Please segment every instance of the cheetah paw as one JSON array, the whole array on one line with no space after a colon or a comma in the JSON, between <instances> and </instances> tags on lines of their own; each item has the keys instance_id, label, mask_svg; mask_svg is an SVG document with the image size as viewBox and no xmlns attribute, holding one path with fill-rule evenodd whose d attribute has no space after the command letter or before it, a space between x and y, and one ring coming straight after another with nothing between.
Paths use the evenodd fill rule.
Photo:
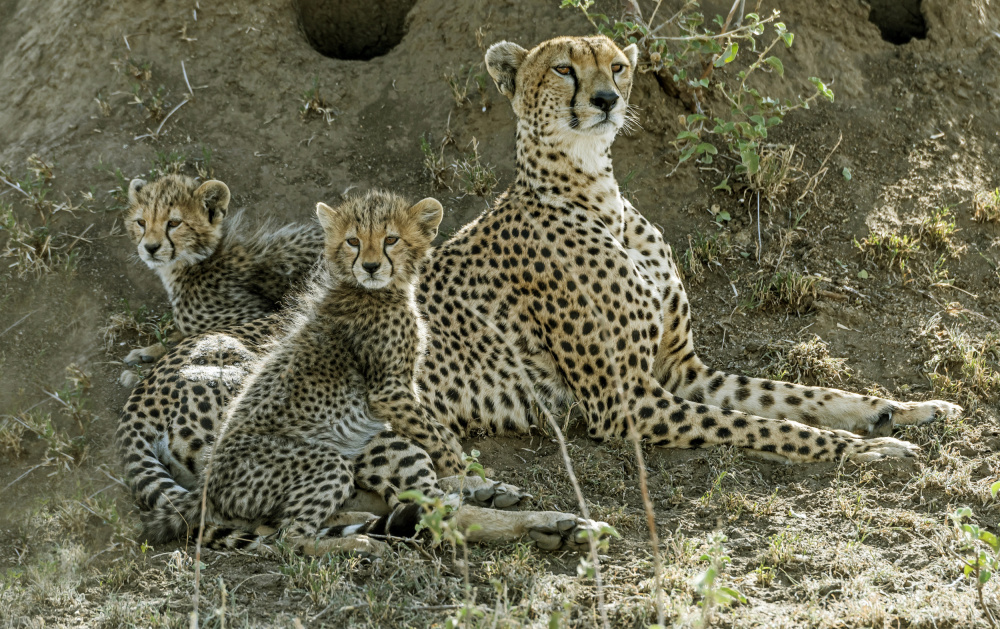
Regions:
<instances>
[{"instance_id":1,"label":"cheetah paw","mask_svg":"<svg viewBox=\"0 0 1000 629\"><path fill-rule=\"evenodd\" d=\"M564 549L581 551L589 549L591 539L598 543L618 534L611 526L604 522L596 521L560 514L568 516L550 524L533 527L528 533L529 537L535 541L537 547L543 550L552 551Z\"/></svg>"},{"instance_id":2,"label":"cheetah paw","mask_svg":"<svg viewBox=\"0 0 1000 629\"><path fill-rule=\"evenodd\" d=\"M891 458L899 459L915 457L920 450L919 445L889 437L878 438L858 441L853 452L848 455L849 459L855 462L868 462Z\"/></svg>"},{"instance_id":3,"label":"cheetah paw","mask_svg":"<svg viewBox=\"0 0 1000 629\"><path fill-rule=\"evenodd\" d=\"M513 485L477 476L451 476L439 480L440 487L447 493L463 492L463 499L466 503L482 507L503 509L513 506L533 496Z\"/></svg>"},{"instance_id":4,"label":"cheetah paw","mask_svg":"<svg viewBox=\"0 0 1000 629\"><path fill-rule=\"evenodd\" d=\"M142 380L141 376L135 372L130 370L124 370L120 375L118 381L119 385L125 388L132 389Z\"/></svg>"},{"instance_id":5,"label":"cheetah paw","mask_svg":"<svg viewBox=\"0 0 1000 629\"><path fill-rule=\"evenodd\" d=\"M924 402L897 403L893 416L893 424L898 425L921 425L948 418L960 416L964 409L959 405L940 400L932 400Z\"/></svg>"},{"instance_id":6,"label":"cheetah paw","mask_svg":"<svg viewBox=\"0 0 1000 629\"><path fill-rule=\"evenodd\" d=\"M150 346L133 350L122 360L126 365L133 366L141 364L145 364L154 363L166 353L166 348L161 344L155 344Z\"/></svg>"}]
</instances>

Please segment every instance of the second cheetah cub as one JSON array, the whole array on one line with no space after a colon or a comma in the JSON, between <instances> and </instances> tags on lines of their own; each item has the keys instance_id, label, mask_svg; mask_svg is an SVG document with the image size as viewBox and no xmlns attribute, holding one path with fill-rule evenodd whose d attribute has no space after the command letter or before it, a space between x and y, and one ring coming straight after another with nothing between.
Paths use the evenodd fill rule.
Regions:
<instances>
[{"instance_id":1,"label":"second cheetah cub","mask_svg":"<svg viewBox=\"0 0 1000 629\"><path fill-rule=\"evenodd\" d=\"M179 175L168 175L151 182L134 178L129 185L129 206L125 213L126 230L135 245L138 257L159 275L167 291L177 332L170 340L175 342L187 336L255 320L279 310L287 294L304 280L316 262L322 248L323 234L317 223L293 224L277 229L266 226L250 234L239 228L240 215L229 216L230 190L222 181L212 180L200 184L191 178ZM129 365L154 362L166 352L166 345L159 344L132 351L124 360Z\"/></svg>"},{"instance_id":2,"label":"second cheetah cub","mask_svg":"<svg viewBox=\"0 0 1000 629\"><path fill-rule=\"evenodd\" d=\"M219 440L206 470L208 521L220 527L236 527L248 532L262 526L282 529L291 543L309 553L322 553L337 545L344 528L327 529L327 523L354 491L353 459L374 436L392 424L418 423L421 411L415 383L415 368L424 350L425 335L414 297L414 281L444 213L440 202L429 198L412 205L391 194L378 192L354 198L335 208L319 203L316 212L325 234L324 254L309 288L289 315L284 330L253 369L228 409ZM150 533L160 540L183 535L201 519L201 491L192 491L173 504L155 509L145 518ZM424 489L433 490L435 479L428 475ZM403 508L413 518L417 510Z\"/></svg>"}]
</instances>

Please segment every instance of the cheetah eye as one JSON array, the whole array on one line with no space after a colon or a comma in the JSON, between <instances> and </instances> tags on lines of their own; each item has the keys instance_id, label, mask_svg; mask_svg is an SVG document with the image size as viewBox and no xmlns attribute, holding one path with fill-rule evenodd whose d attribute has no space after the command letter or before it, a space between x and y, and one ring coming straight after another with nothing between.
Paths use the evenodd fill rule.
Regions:
<instances>
[{"instance_id":1,"label":"cheetah eye","mask_svg":"<svg viewBox=\"0 0 1000 629\"><path fill-rule=\"evenodd\" d=\"M172 229L177 227L181 224L181 220L172 220L168 222L168 227Z\"/></svg>"},{"instance_id":2,"label":"cheetah eye","mask_svg":"<svg viewBox=\"0 0 1000 629\"><path fill-rule=\"evenodd\" d=\"M347 239L347 243L351 246L354 247L358 247L360 244L360 240L356 237L352 237Z\"/></svg>"},{"instance_id":3,"label":"cheetah eye","mask_svg":"<svg viewBox=\"0 0 1000 629\"><path fill-rule=\"evenodd\" d=\"M398 237L392 236L388 236L390 237L386 237L384 241L386 245L392 245L396 243L399 239Z\"/></svg>"},{"instance_id":4,"label":"cheetah eye","mask_svg":"<svg viewBox=\"0 0 1000 629\"><path fill-rule=\"evenodd\" d=\"M612 64L611 68L614 74L620 72L624 68L623 64Z\"/></svg>"},{"instance_id":5,"label":"cheetah eye","mask_svg":"<svg viewBox=\"0 0 1000 629\"><path fill-rule=\"evenodd\" d=\"M139 219L135 222L141 227L145 227L146 225L146 221L142 219Z\"/></svg>"},{"instance_id":6,"label":"cheetah eye","mask_svg":"<svg viewBox=\"0 0 1000 629\"><path fill-rule=\"evenodd\" d=\"M573 71L571 66L564 65L562 66L557 66L553 68L557 73L564 76L571 75Z\"/></svg>"}]
</instances>

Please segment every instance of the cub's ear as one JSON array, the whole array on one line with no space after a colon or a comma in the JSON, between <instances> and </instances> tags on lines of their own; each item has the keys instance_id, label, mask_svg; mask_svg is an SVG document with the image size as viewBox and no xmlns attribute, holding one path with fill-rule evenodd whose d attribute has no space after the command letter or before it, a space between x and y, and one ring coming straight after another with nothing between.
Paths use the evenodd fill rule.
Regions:
<instances>
[{"instance_id":1,"label":"cub's ear","mask_svg":"<svg viewBox=\"0 0 1000 629\"><path fill-rule=\"evenodd\" d=\"M414 204L409 210L409 214L417 223L420 228L432 239L437 236L439 226L443 218L443 208L441 203L434 198L428 197Z\"/></svg>"},{"instance_id":2,"label":"cub's ear","mask_svg":"<svg viewBox=\"0 0 1000 629\"><path fill-rule=\"evenodd\" d=\"M319 222L325 233L330 233L335 232L339 217L339 211L319 201L316 206L316 211Z\"/></svg>"},{"instance_id":3,"label":"cub's ear","mask_svg":"<svg viewBox=\"0 0 1000 629\"><path fill-rule=\"evenodd\" d=\"M131 180L129 184L128 195L130 202L134 204L137 203L138 195L139 190L147 184L147 181L140 178L136 178Z\"/></svg>"},{"instance_id":4,"label":"cub's ear","mask_svg":"<svg viewBox=\"0 0 1000 629\"><path fill-rule=\"evenodd\" d=\"M637 65L638 57L638 50L637 45L633 43L626 47L621 51L625 54L629 61L630 66L634 73Z\"/></svg>"},{"instance_id":5,"label":"cub's ear","mask_svg":"<svg viewBox=\"0 0 1000 629\"><path fill-rule=\"evenodd\" d=\"M502 41L492 45L488 50L485 57L486 66L489 73L494 80L499 91L509 98L513 100L516 90L515 82L518 69L527 55L529 51L514 43L506 41Z\"/></svg>"},{"instance_id":6,"label":"cub's ear","mask_svg":"<svg viewBox=\"0 0 1000 629\"><path fill-rule=\"evenodd\" d=\"M228 188L223 182L216 180L211 180L202 184L194 193L195 198L199 200L206 211L209 222L213 224L222 219L227 211L231 196Z\"/></svg>"}]
</instances>

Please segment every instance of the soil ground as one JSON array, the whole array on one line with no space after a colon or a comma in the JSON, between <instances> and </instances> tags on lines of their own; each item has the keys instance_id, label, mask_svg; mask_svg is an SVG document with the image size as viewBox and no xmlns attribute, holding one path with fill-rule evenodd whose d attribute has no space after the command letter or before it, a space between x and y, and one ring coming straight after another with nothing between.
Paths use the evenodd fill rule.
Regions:
<instances>
[{"instance_id":1,"label":"soil ground","mask_svg":"<svg viewBox=\"0 0 1000 629\"><path fill-rule=\"evenodd\" d=\"M777 147L795 146L787 190L759 200L733 173L731 161L675 167L683 103L665 95L651 75L641 75L632 96L642 127L615 142L616 172L632 202L663 229L686 273L699 353L715 368L842 387L902 399L942 397L966 406L963 416L898 434L924 448L918 461L784 466L750 459L735 449L645 452L660 542L667 623L678 626L769 627L990 627L973 582L961 576L961 546L947 516L960 506L972 507L975 523L996 532L1000 512L988 489L1000 474L1000 324L1000 228L985 199L1000 183L1000 11L995 0L916 2L926 37L897 45L884 40L864 1L834 0L821 3L780 3L796 44L781 52L786 80L766 77L758 87L777 98L809 92L808 76L831 79L837 100L792 113L769 139ZM591 24L554 0L374 1L371 12L409 10L399 45L367 61L328 58L315 51L305 33L350 24L361 13L302 29L297 8L319 3L272 0L234 8L227 3L71 0L0 0L0 245L5 249L0 280L0 626L187 626L194 588L192 548L145 546L110 441L127 391L116 384L126 352L149 342L167 306L159 280L136 260L119 219L122 184L132 177L178 170L221 178L252 217L307 221L317 200L334 202L348 191L382 186L418 198L434 193L446 206L444 236L476 215L513 180L514 126L510 107L489 82L479 85L484 47L505 38L527 46L560 34L591 34ZM593 516L611 522L622 534L601 558L602 605L593 579L578 576L579 555L541 552L528 545L470 548L467 563L447 550L400 546L387 559L261 557L206 552L198 602L202 626L442 626L471 600L470 626L597 627L603 611L614 627L644 627L656 621L654 571L631 445L594 445L571 423L570 453ZM491 475L532 491L529 507L578 511L553 435L470 438ZM739 589L747 602L713 607L698 583L721 543L730 559L714 585ZM480 195L465 191L462 174L478 165L500 182ZM353 54L368 55L393 33L366 25ZM421 149L422 137L441 158L444 188L435 188ZM996 584L990 580L981 597L994 616L1000 615ZM353 41L342 33L325 32L324 46ZM728 3L708 2L705 13L727 13ZM25 241L51 247L40 260ZM730 191L714 189L728 175Z\"/></svg>"}]
</instances>

